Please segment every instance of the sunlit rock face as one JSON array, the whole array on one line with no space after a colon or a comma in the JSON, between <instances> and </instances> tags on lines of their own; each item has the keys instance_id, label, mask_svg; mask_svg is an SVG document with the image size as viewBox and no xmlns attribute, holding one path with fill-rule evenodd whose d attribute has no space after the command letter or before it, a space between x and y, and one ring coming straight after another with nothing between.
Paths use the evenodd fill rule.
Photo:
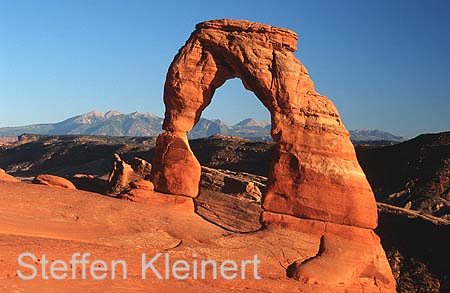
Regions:
<instances>
[{"instance_id":1,"label":"sunlit rock face","mask_svg":"<svg viewBox=\"0 0 450 293\"><path fill-rule=\"evenodd\" d=\"M175 57L168 71L164 91L166 111L163 127L166 131L159 139L154 165L153 176L156 190L195 197L198 192L198 181L200 177L200 168L187 143L186 134L200 118L202 112L209 104L216 89L229 79L237 77L241 79L245 88L254 92L271 113L272 127L271 134L278 145L274 156L267 190L263 202L264 210L300 217L373 229L377 223L376 205L372 191L358 163L349 136L333 103L316 92L312 81L306 69L293 54L297 49L297 35L289 30L246 21L228 20L214 20L198 24L188 40Z\"/></svg>"},{"instance_id":2,"label":"sunlit rock face","mask_svg":"<svg viewBox=\"0 0 450 293\"><path fill-rule=\"evenodd\" d=\"M350 138L333 103L327 98L317 93L307 70L293 54L297 49L297 35L289 30L246 21L228 20L214 20L198 24L188 40L175 57L168 71L164 90L165 116L163 127L166 132L158 137L151 177L156 191L197 197L201 170L200 165L191 150L186 135L199 120L202 112L210 103L216 89L229 79L239 77L246 89L251 90L271 113L271 134L277 145L273 158L266 191L262 199L262 206L265 211L260 215L260 221L265 229L289 229L320 237L320 244L316 255L306 260L300 257L285 270L288 277L307 283L324 284L359 284L364 292L364 284L376 285L378 291L395 291L395 281L377 235L371 230L377 226L377 210L373 192L358 162Z\"/></svg>"}]
</instances>

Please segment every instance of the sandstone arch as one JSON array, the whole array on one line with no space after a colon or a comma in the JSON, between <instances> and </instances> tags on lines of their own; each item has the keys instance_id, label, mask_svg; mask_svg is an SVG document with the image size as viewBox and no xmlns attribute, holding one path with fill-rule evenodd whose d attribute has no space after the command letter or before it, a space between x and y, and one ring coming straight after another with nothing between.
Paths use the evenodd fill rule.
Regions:
<instances>
[{"instance_id":1,"label":"sandstone arch","mask_svg":"<svg viewBox=\"0 0 450 293\"><path fill-rule=\"evenodd\" d=\"M190 149L186 134L199 119L202 112L210 103L215 90L230 78L240 78L245 88L254 92L270 112L272 125L271 134L278 146L272 164L267 191L263 199L263 208L267 211L327 222L372 229L377 225L376 205L372 191L358 162L347 132L334 105L325 97L317 93L306 69L293 54L297 49L297 35L292 31L252 22L229 20L214 20L198 24L188 40L175 57L168 71L164 89L165 117L163 127L166 132L158 137L151 177L157 191L194 197L197 195L201 167Z\"/></svg>"},{"instance_id":2,"label":"sandstone arch","mask_svg":"<svg viewBox=\"0 0 450 293\"><path fill-rule=\"evenodd\" d=\"M263 202L262 224L267 228L285 228L320 237L320 244L316 255L308 259L298 259L287 268L287 276L303 281L324 284L364 284L367 280L390 291L395 291L395 283L379 239L372 230L377 224L377 212L373 193L359 165L347 132L334 105L325 97L317 93L305 67L294 57L298 37L292 31L252 22L231 20L214 20L198 24L188 40L175 57L168 71L164 91L166 110L163 126L166 132L158 137L155 151L151 178L157 191L180 195L197 197L200 175L200 165L190 149L186 134L199 119L202 112L210 103L215 90L230 78L240 78L245 88L252 91L270 112L272 125L271 133L277 145Z\"/></svg>"}]
</instances>

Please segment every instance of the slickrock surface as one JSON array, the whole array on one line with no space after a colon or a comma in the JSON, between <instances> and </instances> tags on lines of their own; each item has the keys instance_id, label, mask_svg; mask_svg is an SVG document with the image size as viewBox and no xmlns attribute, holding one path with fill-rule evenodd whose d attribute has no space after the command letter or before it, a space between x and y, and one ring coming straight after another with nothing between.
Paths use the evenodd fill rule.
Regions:
<instances>
[{"instance_id":1,"label":"slickrock surface","mask_svg":"<svg viewBox=\"0 0 450 293\"><path fill-rule=\"evenodd\" d=\"M388 292L384 287L376 286L371 278L359 280L358 284L317 284L294 280L286 277L286 268L295 261L306 260L317 255L321 240L320 233L275 227L247 234L232 233L206 221L194 213L193 198L154 193L154 200L150 203L135 203L87 192L32 184L0 182L0 241L2 245L0 252L0 292L36 292L37 288L41 292L147 292L151 291L168 292L375 292ZM127 280L108 278L102 281L91 279L81 280L80 274L76 280L41 280L40 273L35 281L21 281L15 273L18 268L17 256L25 251L31 251L39 257L45 253L49 259L61 259L68 262L73 252L91 252L91 260L126 260L128 267ZM261 262L259 269L261 280L254 280L252 271L247 272L247 280L213 280L209 269L206 280L195 280L191 277L183 281L172 279L158 281L154 275L149 275L147 280L141 280L141 252L151 256L159 252L168 252L172 261L183 259L192 262L194 252L198 259L213 259L219 261L248 259L257 254ZM164 258L155 263L160 270L164 265Z\"/></svg>"},{"instance_id":2,"label":"slickrock surface","mask_svg":"<svg viewBox=\"0 0 450 293\"><path fill-rule=\"evenodd\" d=\"M167 131L158 139L153 168L153 180L156 190L195 197L198 193L196 182L200 175L198 164L187 143L186 134L199 119L202 112L210 103L215 90L227 80L236 77L241 79L245 88L254 92L271 113L272 121L272 136L277 144L267 190L263 205L265 210L307 218L373 229L377 224L376 205L372 191L359 165L347 131L343 125L339 115L331 101L317 93L305 67L297 60L293 53L297 48L297 37L294 32L262 24L235 20L216 20L198 24L186 44L182 47L169 68L164 89L166 112L163 128ZM185 160L175 157L182 154Z\"/></svg>"},{"instance_id":3,"label":"slickrock surface","mask_svg":"<svg viewBox=\"0 0 450 293\"><path fill-rule=\"evenodd\" d=\"M244 198L239 198L235 195L202 188L198 197L194 198L196 208L195 212L206 220L211 222L229 231L245 233L257 231L261 228L260 217L262 210L260 204L252 200Z\"/></svg>"},{"instance_id":4,"label":"slickrock surface","mask_svg":"<svg viewBox=\"0 0 450 293\"><path fill-rule=\"evenodd\" d=\"M20 180L16 178L15 177L8 174L2 169L0 167L0 181L16 182L20 182Z\"/></svg>"},{"instance_id":5,"label":"slickrock surface","mask_svg":"<svg viewBox=\"0 0 450 293\"><path fill-rule=\"evenodd\" d=\"M264 211L261 217L261 222L266 226L276 226L309 233L321 235L321 244L317 255L307 260L302 260L294 262L288 269L288 275L296 279L303 280L308 282L337 284L340 283L357 283L360 279L367 278L373 280L380 285L396 284L391 271L379 238L371 229L368 229L312 220L301 219L287 215L283 215Z\"/></svg>"},{"instance_id":6,"label":"slickrock surface","mask_svg":"<svg viewBox=\"0 0 450 293\"><path fill-rule=\"evenodd\" d=\"M441 225L438 219L426 215L426 211L420 214L412 210L390 207L391 212L386 212L386 205L379 204L379 225L375 231L380 236L400 292L450 292L449 266L450 224ZM152 152L148 149L153 146L156 139L144 138L134 138L65 136L67 137L45 137L34 143L24 144L0 152L0 165L7 167L10 173L23 177L31 177L46 170L58 170L57 176L66 176L80 189L105 194L109 182L90 175L77 174L71 177L73 170L78 169L79 160L84 158L111 163L111 158L114 152L119 152L131 165L133 157L152 158ZM421 136L410 142L415 147L411 150L399 149L405 145L400 143L394 147L357 147L361 166L372 181L374 191L385 190L409 174L402 170L410 170L410 174L424 176L441 164L429 163L428 155L432 155L437 163L448 159L447 153L449 132L433 135ZM246 172L267 176L270 159L274 144L267 142L257 142L235 137L215 136L209 138L192 140L190 144L195 155L202 165L221 169L216 172L248 178L249 180L264 183L267 178L260 176L251 175ZM259 217L261 209L257 202L241 200L240 198L217 192L209 194L200 192L196 200L196 213L205 219L231 231L249 232L260 226ZM152 202L155 198L147 192L137 191L131 200ZM88 174L105 174L111 170L111 166L105 166L100 169L88 168L97 172ZM221 187L222 181L210 183L208 188ZM434 193L428 188L426 196L439 196L440 193ZM49 158L44 161L35 161L40 158ZM437 140L427 140L431 138L444 137ZM428 170L418 174L417 170ZM59 157L54 154L66 154ZM411 163L422 161L422 164ZM386 164L387 168L380 167Z\"/></svg>"},{"instance_id":7,"label":"slickrock surface","mask_svg":"<svg viewBox=\"0 0 450 293\"><path fill-rule=\"evenodd\" d=\"M66 179L61 177L47 174L37 175L33 180L32 183L37 184L53 186L71 189L76 189L76 188L73 184L73 183Z\"/></svg>"}]
</instances>

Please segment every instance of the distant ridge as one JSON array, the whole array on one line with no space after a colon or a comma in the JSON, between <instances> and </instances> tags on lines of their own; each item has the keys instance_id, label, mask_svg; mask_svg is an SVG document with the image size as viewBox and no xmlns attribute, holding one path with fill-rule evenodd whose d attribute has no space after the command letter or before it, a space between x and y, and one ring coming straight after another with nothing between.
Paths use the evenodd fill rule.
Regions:
<instances>
[{"instance_id":1,"label":"distant ridge","mask_svg":"<svg viewBox=\"0 0 450 293\"><path fill-rule=\"evenodd\" d=\"M399 136L394 135L388 132L377 130L355 129L357 130L351 130L349 131L351 136L352 141L386 141L401 142L406 140L406 138Z\"/></svg>"},{"instance_id":2,"label":"distant ridge","mask_svg":"<svg viewBox=\"0 0 450 293\"><path fill-rule=\"evenodd\" d=\"M105 113L94 111L70 118L58 123L39 124L17 127L10 127L0 128L0 136L16 136L25 133L55 135L72 134L97 135L122 136L153 136L162 132L161 127L163 119L154 114L135 112L128 114L124 114L118 111L109 111Z\"/></svg>"},{"instance_id":3,"label":"distant ridge","mask_svg":"<svg viewBox=\"0 0 450 293\"><path fill-rule=\"evenodd\" d=\"M87 113L69 118L63 121L56 123L37 124L17 127L6 127L0 128L0 137L16 137L24 133L34 134L55 135L75 134L88 135L125 136L155 136L163 132L162 127L163 118L151 113L145 112L135 112L127 114L114 110L105 113L97 111L91 111ZM212 120L201 118L190 133L187 134L190 139L196 139L218 134L237 136L258 140L271 140L270 132L271 126L270 122L264 121L258 121L252 118L245 119L231 126L218 119ZM406 139L381 130L370 130L359 129L350 131L352 142L390 141L395 142L400 142Z\"/></svg>"}]
</instances>

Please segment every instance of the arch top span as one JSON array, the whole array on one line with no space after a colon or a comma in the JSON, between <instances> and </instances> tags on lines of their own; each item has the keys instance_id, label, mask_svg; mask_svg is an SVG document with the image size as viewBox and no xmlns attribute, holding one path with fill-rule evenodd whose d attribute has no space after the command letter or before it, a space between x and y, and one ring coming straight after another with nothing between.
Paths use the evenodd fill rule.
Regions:
<instances>
[{"instance_id":1,"label":"arch top span","mask_svg":"<svg viewBox=\"0 0 450 293\"><path fill-rule=\"evenodd\" d=\"M175 57L168 71L164 91L164 100L166 107L166 113L163 128L168 131L177 132L189 132L199 119L203 110L210 102L215 90L223 84L228 79L237 77L241 80L245 88L253 92L274 117L275 113L283 113L294 112L301 107L301 97L310 94L315 94L314 86L305 67L296 59L293 53L297 48L297 35L291 31L262 24L245 21L229 20L215 20L198 24L188 40Z\"/></svg>"},{"instance_id":2,"label":"arch top span","mask_svg":"<svg viewBox=\"0 0 450 293\"><path fill-rule=\"evenodd\" d=\"M245 88L254 92L271 114L271 134L277 144L271 167L266 194L263 199L263 208L267 211L299 217L373 229L377 224L376 205L372 191L357 161L354 149L338 112L330 100L316 92L312 81L306 69L293 53L297 48L297 35L292 31L252 22L232 20L214 20L198 24L186 43L178 52L169 68L164 88L165 117L163 128L167 131L158 138L153 165L152 177L156 190L169 193L197 196L200 176L200 166L190 149L186 134L199 119L203 110L209 105L216 89L228 79L236 77L241 79Z\"/></svg>"},{"instance_id":3,"label":"arch top span","mask_svg":"<svg viewBox=\"0 0 450 293\"><path fill-rule=\"evenodd\" d=\"M276 27L260 23L252 22L244 20L220 19L222 20L212 20L199 23L195 26L196 31L207 30L217 30L230 33L253 33L264 34L266 39L267 45L271 44L275 48L280 47L280 46L292 52L298 51L297 50L298 35L293 31L288 29Z\"/></svg>"}]
</instances>

